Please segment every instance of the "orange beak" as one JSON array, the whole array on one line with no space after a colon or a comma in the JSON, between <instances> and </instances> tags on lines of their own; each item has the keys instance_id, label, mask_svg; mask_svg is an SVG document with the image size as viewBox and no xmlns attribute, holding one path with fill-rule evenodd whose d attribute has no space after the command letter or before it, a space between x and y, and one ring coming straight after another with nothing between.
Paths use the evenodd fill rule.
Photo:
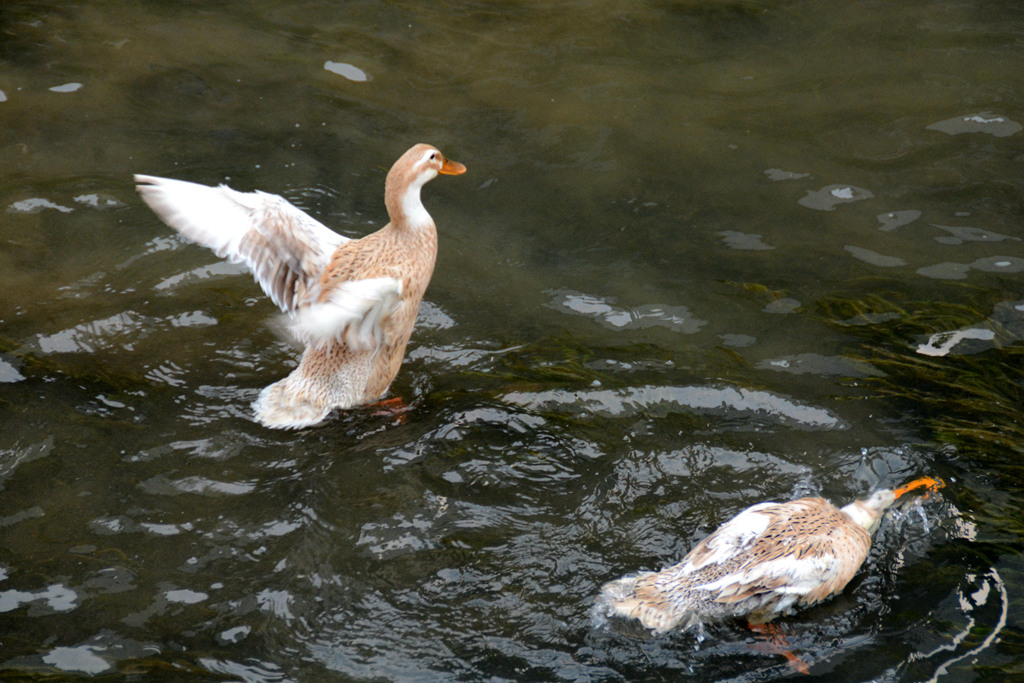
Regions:
<instances>
[{"instance_id":1,"label":"orange beak","mask_svg":"<svg viewBox=\"0 0 1024 683\"><path fill-rule=\"evenodd\" d=\"M919 488L924 488L928 491L935 491L945 486L945 482L941 478L927 477L923 477L912 481L899 487L894 490L895 498L898 499L903 495Z\"/></svg>"},{"instance_id":2,"label":"orange beak","mask_svg":"<svg viewBox=\"0 0 1024 683\"><path fill-rule=\"evenodd\" d=\"M462 164L445 158L439 173L447 175L460 175L466 172L466 167Z\"/></svg>"}]
</instances>

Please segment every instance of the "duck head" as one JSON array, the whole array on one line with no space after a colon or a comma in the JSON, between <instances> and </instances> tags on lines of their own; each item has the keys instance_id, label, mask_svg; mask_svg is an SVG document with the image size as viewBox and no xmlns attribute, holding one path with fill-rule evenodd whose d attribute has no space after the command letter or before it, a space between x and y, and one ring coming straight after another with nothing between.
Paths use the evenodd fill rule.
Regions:
<instances>
[{"instance_id":1,"label":"duck head","mask_svg":"<svg viewBox=\"0 0 1024 683\"><path fill-rule=\"evenodd\" d=\"M432 224L432 220L421 203L420 191L424 184L435 178L438 174L451 175L460 175L466 172L466 166L448 159L435 147L421 143L412 147L397 160L389 171L385 185L385 201L392 223L414 227Z\"/></svg>"}]
</instances>

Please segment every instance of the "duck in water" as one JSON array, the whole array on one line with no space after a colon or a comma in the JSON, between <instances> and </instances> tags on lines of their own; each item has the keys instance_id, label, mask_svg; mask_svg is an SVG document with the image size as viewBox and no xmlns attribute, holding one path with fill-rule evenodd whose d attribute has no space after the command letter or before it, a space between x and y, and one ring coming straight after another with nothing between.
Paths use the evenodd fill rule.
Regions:
<instances>
[{"instance_id":1,"label":"duck in water","mask_svg":"<svg viewBox=\"0 0 1024 683\"><path fill-rule=\"evenodd\" d=\"M879 490L866 499L838 508L823 498L809 497L783 503L764 502L745 509L698 544L679 563L657 572L646 572L624 577L604 585L598 600L598 610L608 616L634 618L657 635L678 627L685 629L731 618L745 618L756 631L778 616L790 613L796 608L812 605L841 592L867 558L872 536L885 510L904 494L919 489L935 490L945 485L940 479L924 477L892 490ZM798 669L799 660L786 654Z\"/></svg>"},{"instance_id":2,"label":"duck in water","mask_svg":"<svg viewBox=\"0 0 1024 683\"><path fill-rule=\"evenodd\" d=\"M345 409L379 400L399 371L425 289L431 277L437 252L437 234L434 221L423 206L420 195L422 186L440 174L464 174L466 167L448 159L435 147L419 143L402 155L391 168L385 183L385 203L390 220L382 229L358 240L337 234L279 196L260 192L242 193L223 186L214 187L145 175L135 175L138 192L160 218L188 239L213 250L218 256L247 266L270 299L290 317L289 330L306 347L297 368L285 378L265 388L254 405L257 421L271 428L301 428L321 422L333 409Z\"/></svg>"}]
</instances>

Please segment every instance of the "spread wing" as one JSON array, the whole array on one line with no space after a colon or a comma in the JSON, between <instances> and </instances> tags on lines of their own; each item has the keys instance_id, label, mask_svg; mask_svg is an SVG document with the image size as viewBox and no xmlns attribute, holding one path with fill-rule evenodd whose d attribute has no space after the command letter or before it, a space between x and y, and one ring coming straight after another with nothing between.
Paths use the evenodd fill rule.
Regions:
<instances>
[{"instance_id":1,"label":"spread wing","mask_svg":"<svg viewBox=\"0 0 1024 683\"><path fill-rule=\"evenodd\" d=\"M134 178L143 199L161 219L188 239L213 250L217 255L234 263L243 263L250 269L266 294L286 313L293 314L317 287L319 278L337 247L348 240L315 220L280 196L260 192L246 193L236 191L225 186L211 187L184 181L137 174Z\"/></svg>"}]
</instances>

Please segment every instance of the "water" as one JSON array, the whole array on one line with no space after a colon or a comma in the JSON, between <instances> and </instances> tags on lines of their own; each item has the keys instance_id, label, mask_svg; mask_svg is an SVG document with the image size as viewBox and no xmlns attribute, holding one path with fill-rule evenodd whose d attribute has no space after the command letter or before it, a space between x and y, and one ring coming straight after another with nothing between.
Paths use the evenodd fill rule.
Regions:
<instances>
[{"instance_id":1,"label":"water","mask_svg":"<svg viewBox=\"0 0 1024 683\"><path fill-rule=\"evenodd\" d=\"M0 205L0 624L1 677L278 681L337 680L783 680L792 672L738 623L654 638L627 623L594 623L590 606L604 581L677 561L694 543L748 504L815 493L840 503L927 473L950 481L940 495L887 516L865 567L838 598L780 622L814 676L844 681L999 680L1023 672L1020 429L1024 321L1021 152L1024 12L1014 3L606 2L566 3L9 3L0 8ZM272 432L252 423L249 402L297 360L267 323L275 313L248 275L174 236L136 197L129 176L137 171L281 193L345 235L360 236L383 222L382 180L394 158L421 140L469 166L467 176L434 180L423 194L442 236L438 266L405 364L392 389L414 409L400 419L357 409L301 433Z\"/></svg>"}]
</instances>

